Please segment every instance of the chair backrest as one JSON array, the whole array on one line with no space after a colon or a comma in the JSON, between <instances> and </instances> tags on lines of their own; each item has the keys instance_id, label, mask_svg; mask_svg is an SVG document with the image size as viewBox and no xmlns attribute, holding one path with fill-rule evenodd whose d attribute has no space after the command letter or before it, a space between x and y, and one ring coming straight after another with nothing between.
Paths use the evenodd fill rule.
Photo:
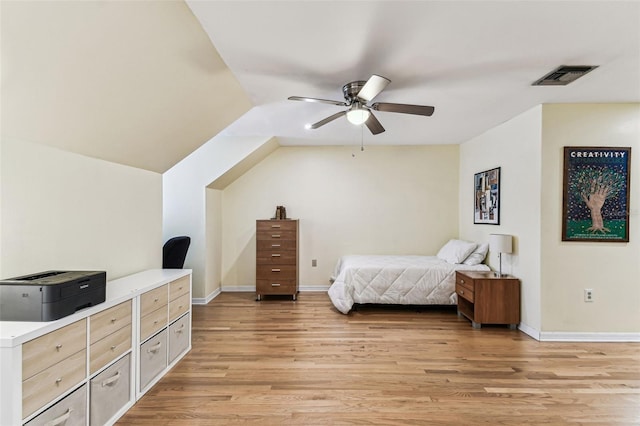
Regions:
<instances>
[{"instance_id":1,"label":"chair backrest","mask_svg":"<svg viewBox=\"0 0 640 426\"><path fill-rule=\"evenodd\" d=\"M182 269L190 243L190 237L186 236L178 236L170 239L163 245L163 269Z\"/></svg>"}]
</instances>

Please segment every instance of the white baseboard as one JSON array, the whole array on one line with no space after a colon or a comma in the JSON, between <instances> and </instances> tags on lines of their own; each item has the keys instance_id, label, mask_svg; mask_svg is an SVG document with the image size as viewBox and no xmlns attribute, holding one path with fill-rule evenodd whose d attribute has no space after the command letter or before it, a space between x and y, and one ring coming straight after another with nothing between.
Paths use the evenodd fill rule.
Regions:
<instances>
[{"instance_id":1,"label":"white baseboard","mask_svg":"<svg viewBox=\"0 0 640 426\"><path fill-rule=\"evenodd\" d=\"M245 286L226 286L222 287L222 292L255 292L256 290L254 285L247 285ZM330 285L317 285L315 286L311 285L309 286L300 286L299 291L302 292L326 292Z\"/></svg>"},{"instance_id":2,"label":"white baseboard","mask_svg":"<svg viewBox=\"0 0 640 426\"><path fill-rule=\"evenodd\" d=\"M640 342L640 333L627 333L605 332L540 332L540 341L574 342Z\"/></svg>"},{"instance_id":3,"label":"white baseboard","mask_svg":"<svg viewBox=\"0 0 640 426\"><path fill-rule=\"evenodd\" d=\"M518 329L524 333L535 339L539 341L540 339L540 331L527 325L528 324L521 323L518 325Z\"/></svg>"},{"instance_id":4,"label":"white baseboard","mask_svg":"<svg viewBox=\"0 0 640 426\"><path fill-rule=\"evenodd\" d=\"M192 298L192 304L195 305L205 305L207 304L221 293L221 289L217 288L210 294L207 297L203 298Z\"/></svg>"}]
</instances>

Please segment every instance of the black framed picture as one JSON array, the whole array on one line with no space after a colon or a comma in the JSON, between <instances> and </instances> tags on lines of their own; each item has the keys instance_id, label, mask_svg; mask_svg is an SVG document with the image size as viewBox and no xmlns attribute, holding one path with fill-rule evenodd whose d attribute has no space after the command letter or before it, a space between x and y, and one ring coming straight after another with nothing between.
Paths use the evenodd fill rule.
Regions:
<instances>
[{"instance_id":1,"label":"black framed picture","mask_svg":"<svg viewBox=\"0 0 640 426\"><path fill-rule=\"evenodd\" d=\"M474 224L486 224L499 225L500 221L500 167L474 174Z\"/></svg>"},{"instance_id":2,"label":"black framed picture","mask_svg":"<svg viewBox=\"0 0 640 426\"><path fill-rule=\"evenodd\" d=\"M564 147L562 241L623 242L629 242L630 155L631 147Z\"/></svg>"}]
</instances>

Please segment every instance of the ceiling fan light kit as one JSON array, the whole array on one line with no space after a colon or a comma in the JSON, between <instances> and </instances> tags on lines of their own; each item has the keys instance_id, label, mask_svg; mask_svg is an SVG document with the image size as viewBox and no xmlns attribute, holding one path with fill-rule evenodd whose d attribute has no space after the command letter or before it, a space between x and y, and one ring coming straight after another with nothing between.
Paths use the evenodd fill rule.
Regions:
<instances>
[{"instance_id":1,"label":"ceiling fan light kit","mask_svg":"<svg viewBox=\"0 0 640 426\"><path fill-rule=\"evenodd\" d=\"M376 103L368 105L375 97L381 93L390 82L387 78L374 74L366 81L355 81L345 84L342 89L346 102L297 96L290 96L288 100L323 103L339 106L350 107L346 110L336 113L316 123L304 126L309 129L316 129L346 114L348 121L355 125L366 125L373 135L385 132L384 128L371 111L392 112L428 116L432 116L435 107L429 106L389 103Z\"/></svg>"}]
</instances>

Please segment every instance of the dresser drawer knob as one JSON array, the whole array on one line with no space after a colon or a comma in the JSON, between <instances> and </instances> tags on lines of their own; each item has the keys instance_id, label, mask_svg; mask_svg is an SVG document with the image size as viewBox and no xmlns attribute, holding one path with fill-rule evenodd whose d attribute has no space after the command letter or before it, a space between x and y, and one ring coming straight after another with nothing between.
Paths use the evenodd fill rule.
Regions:
<instances>
[{"instance_id":1,"label":"dresser drawer knob","mask_svg":"<svg viewBox=\"0 0 640 426\"><path fill-rule=\"evenodd\" d=\"M280 234L272 234L272 236L270 237L275 238L280 238Z\"/></svg>"},{"instance_id":2,"label":"dresser drawer knob","mask_svg":"<svg viewBox=\"0 0 640 426\"><path fill-rule=\"evenodd\" d=\"M280 228L281 226L282 225L278 225L274 224L270 226L273 228Z\"/></svg>"},{"instance_id":3,"label":"dresser drawer knob","mask_svg":"<svg viewBox=\"0 0 640 426\"><path fill-rule=\"evenodd\" d=\"M281 245L279 244L273 244L270 246L275 247L281 247Z\"/></svg>"},{"instance_id":4,"label":"dresser drawer knob","mask_svg":"<svg viewBox=\"0 0 640 426\"><path fill-rule=\"evenodd\" d=\"M463 284L466 282L462 279L460 279L460 282Z\"/></svg>"},{"instance_id":5,"label":"dresser drawer knob","mask_svg":"<svg viewBox=\"0 0 640 426\"><path fill-rule=\"evenodd\" d=\"M62 381L64 379L60 378L57 378L55 381L56 385L59 385Z\"/></svg>"},{"instance_id":6,"label":"dresser drawer knob","mask_svg":"<svg viewBox=\"0 0 640 426\"><path fill-rule=\"evenodd\" d=\"M157 303L159 300L159 298L155 298L154 301L154 303Z\"/></svg>"},{"instance_id":7,"label":"dresser drawer knob","mask_svg":"<svg viewBox=\"0 0 640 426\"><path fill-rule=\"evenodd\" d=\"M278 287L282 284L278 283L272 283L272 285L271 283L272 287Z\"/></svg>"},{"instance_id":8,"label":"dresser drawer knob","mask_svg":"<svg viewBox=\"0 0 640 426\"><path fill-rule=\"evenodd\" d=\"M274 272L279 272L282 270L278 268L272 268L271 271Z\"/></svg>"},{"instance_id":9,"label":"dresser drawer knob","mask_svg":"<svg viewBox=\"0 0 640 426\"><path fill-rule=\"evenodd\" d=\"M278 254L273 254L270 256L275 257L279 257L282 255Z\"/></svg>"},{"instance_id":10,"label":"dresser drawer knob","mask_svg":"<svg viewBox=\"0 0 640 426\"><path fill-rule=\"evenodd\" d=\"M111 321L111 323L115 323L116 322L116 318L112 318Z\"/></svg>"},{"instance_id":11,"label":"dresser drawer knob","mask_svg":"<svg viewBox=\"0 0 640 426\"><path fill-rule=\"evenodd\" d=\"M464 290L460 290L460 294L463 295L464 294Z\"/></svg>"},{"instance_id":12,"label":"dresser drawer knob","mask_svg":"<svg viewBox=\"0 0 640 426\"><path fill-rule=\"evenodd\" d=\"M67 411L62 415L52 420L48 423L47 424L51 426L59 426L64 424L69 418L73 410L71 409L67 409Z\"/></svg>"},{"instance_id":13,"label":"dresser drawer knob","mask_svg":"<svg viewBox=\"0 0 640 426\"><path fill-rule=\"evenodd\" d=\"M111 351L114 351L116 347L115 345L112 345L110 348Z\"/></svg>"},{"instance_id":14,"label":"dresser drawer knob","mask_svg":"<svg viewBox=\"0 0 640 426\"><path fill-rule=\"evenodd\" d=\"M113 384L119 380L120 376L120 371L117 371L115 375L109 378L104 380L101 384L102 387L109 386Z\"/></svg>"},{"instance_id":15,"label":"dresser drawer knob","mask_svg":"<svg viewBox=\"0 0 640 426\"><path fill-rule=\"evenodd\" d=\"M59 350L61 349L63 345L61 344L57 344L55 347L57 351L61 351Z\"/></svg>"}]
</instances>

